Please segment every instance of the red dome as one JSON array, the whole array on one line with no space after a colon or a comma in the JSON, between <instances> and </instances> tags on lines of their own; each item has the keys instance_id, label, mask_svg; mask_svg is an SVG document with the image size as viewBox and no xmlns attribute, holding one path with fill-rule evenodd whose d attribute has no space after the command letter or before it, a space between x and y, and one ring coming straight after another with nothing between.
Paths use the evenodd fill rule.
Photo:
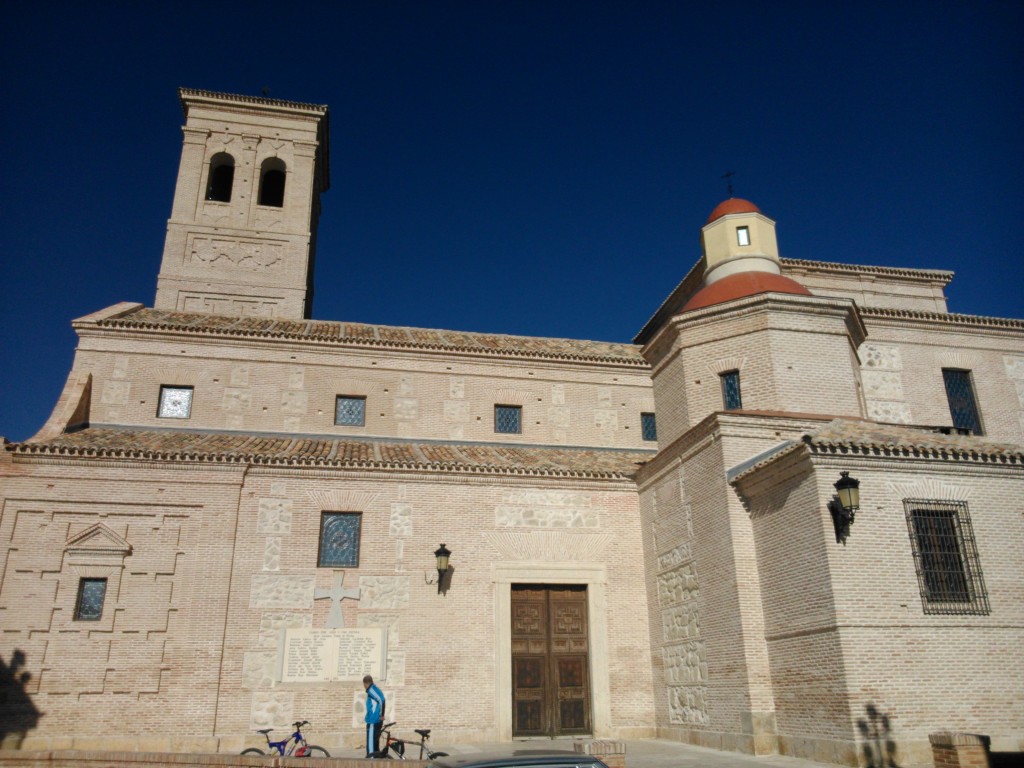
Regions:
<instances>
[{"instance_id":1,"label":"red dome","mask_svg":"<svg viewBox=\"0 0 1024 768\"><path fill-rule=\"evenodd\" d=\"M686 312L723 303L729 301L768 292L773 292L808 296L812 295L810 291L792 279L769 272L757 272L749 271L730 275L702 288L690 298L681 311Z\"/></svg>"},{"instance_id":2,"label":"red dome","mask_svg":"<svg viewBox=\"0 0 1024 768\"><path fill-rule=\"evenodd\" d=\"M717 219L729 214L742 213L761 213L760 209L754 204L747 200L739 198L730 198L717 205L708 218L705 225L709 224Z\"/></svg>"}]
</instances>

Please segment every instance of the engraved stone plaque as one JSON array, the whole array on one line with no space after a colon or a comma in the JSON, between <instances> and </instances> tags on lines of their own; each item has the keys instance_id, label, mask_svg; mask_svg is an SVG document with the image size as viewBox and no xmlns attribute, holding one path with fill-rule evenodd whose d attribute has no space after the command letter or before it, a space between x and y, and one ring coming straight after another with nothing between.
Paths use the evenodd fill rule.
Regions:
<instances>
[{"instance_id":1,"label":"engraved stone plaque","mask_svg":"<svg viewBox=\"0 0 1024 768\"><path fill-rule=\"evenodd\" d=\"M282 682L313 682L360 681L364 675L369 674L381 680L386 679L387 646L385 629L380 627L361 627L338 629L287 628L281 630L278 659L278 679Z\"/></svg>"}]
</instances>

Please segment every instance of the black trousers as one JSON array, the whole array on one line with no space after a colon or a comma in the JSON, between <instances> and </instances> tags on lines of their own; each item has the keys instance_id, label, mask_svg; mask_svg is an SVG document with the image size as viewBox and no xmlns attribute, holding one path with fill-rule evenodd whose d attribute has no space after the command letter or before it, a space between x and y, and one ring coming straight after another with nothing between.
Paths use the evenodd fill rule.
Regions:
<instances>
[{"instance_id":1,"label":"black trousers","mask_svg":"<svg viewBox=\"0 0 1024 768\"><path fill-rule=\"evenodd\" d=\"M366 742L367 754L368 756L379 751L379 746L382 723L379 721L375 723L367 723Z\"/></svg>"}]
</instances>

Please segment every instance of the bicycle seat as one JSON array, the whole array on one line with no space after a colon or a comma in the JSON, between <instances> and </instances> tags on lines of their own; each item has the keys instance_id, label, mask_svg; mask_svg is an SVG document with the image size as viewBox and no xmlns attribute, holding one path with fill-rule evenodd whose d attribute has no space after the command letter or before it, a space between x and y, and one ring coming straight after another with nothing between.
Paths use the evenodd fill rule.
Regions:
<instances>
[{"instance_id":1,"label":"bicycle seat","mask_svg":"<svg viewBox=\"0 0 1024 768\"><path fill-rule=\"evenodd\" d=\"M258 733L265 735L270 733L273 729L267 728L269 729L262 729L255 731Z\"/></svg>"},{"instance_id":2,"label":"bicycle seat","mask_svg":"<svg viewBox=\"0 0 1024 768\"><path fill-rule=\"evenodd\" d=\"M425 738L429 737L430 733L431 733L431 729L415 729L415 732Z\"/></svg>"}]
</instances>

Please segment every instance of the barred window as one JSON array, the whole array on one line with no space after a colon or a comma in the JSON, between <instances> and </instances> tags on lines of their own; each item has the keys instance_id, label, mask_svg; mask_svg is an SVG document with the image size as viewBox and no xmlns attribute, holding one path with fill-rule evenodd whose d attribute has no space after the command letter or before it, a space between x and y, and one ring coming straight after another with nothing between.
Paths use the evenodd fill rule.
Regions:
<instances>
[{"instance_id":1,"label":"barred window","mask_svg":"<svg viewBox=\"0 0 1024 768\"><path fill-rule=\"evenodd\" d=\"M522 432L522 419L521 421L522 410L521 406L501 405L495 405L495 412L494 417L496 433L519 434Z\"/></svg>"},{"instance_id":2,"label":"barred window","mask_svg":"<svg viewBox=\"0 0 1024 768\"><path fill-rule=\"evenodd\" d=\"M981 435L982 429L971 378L971 371L958 369L943 369L942 372L953 426L959 429L968 429L972 434Z\"/></svg>"},{"instance_id":3,"label":"barred window","mask_svg":"<svg viewBox=\"0 0 1024 768\"><path fill-rule=\"evenodd\" d=\"M645 441L657 441L657 434L655 413L641 413L641 425L642 439Z\"/></svg>"},{"instance_id":4,"label":"barred window","mask_svg":"<svg viewBox=\"0 0 1024 768\"><path fill-rule=\"evenodd\" d=\"M96 621L101 620L107 584L107 578L82 578L79 582L79 586L74 615L74 621Z\"/></svg>"},{"instance_id":5,"label":"barred window","mask_svg":"<svg viewBox=\"0 0 1024 768\"><path fill-rule=\"evenodd\" d=\"M361 529L361 512L322 512L321 518L319 551L318 556L318 567L358 567Z\"/></svg>"},{"instance_id":6,"label":"barred window","mask_svg":"<svg viewBox=\"0 0 1024 768\"><path fill-rule=\"evenodd\" d=\"M988 614L990 610L974 536L966 502L906 499L904 505L919 584L925 614Z\"/></svg>"},{"instance_id":7,"label":"barred window","mask_svg":"<svg viewBox=\"0 0 1024 768\"><path fill-rule=\"evenodd\" d=\"M740 386L740 374L738 370L734 370L720 374L723 402L725 410L737 410L742 408L742 402Z\"/></svg>"},{"instance_id":8,"label":"barred window","mask_svg":"<svg viewBox=\"0 0 1024 768\"><path fill-rule=\"evenodd\" d=\"M338 395L336 401L335 424L343 426L365 426L365 410L366 398L359 396L350 396Z\"/></svg>"}]
</instances>

